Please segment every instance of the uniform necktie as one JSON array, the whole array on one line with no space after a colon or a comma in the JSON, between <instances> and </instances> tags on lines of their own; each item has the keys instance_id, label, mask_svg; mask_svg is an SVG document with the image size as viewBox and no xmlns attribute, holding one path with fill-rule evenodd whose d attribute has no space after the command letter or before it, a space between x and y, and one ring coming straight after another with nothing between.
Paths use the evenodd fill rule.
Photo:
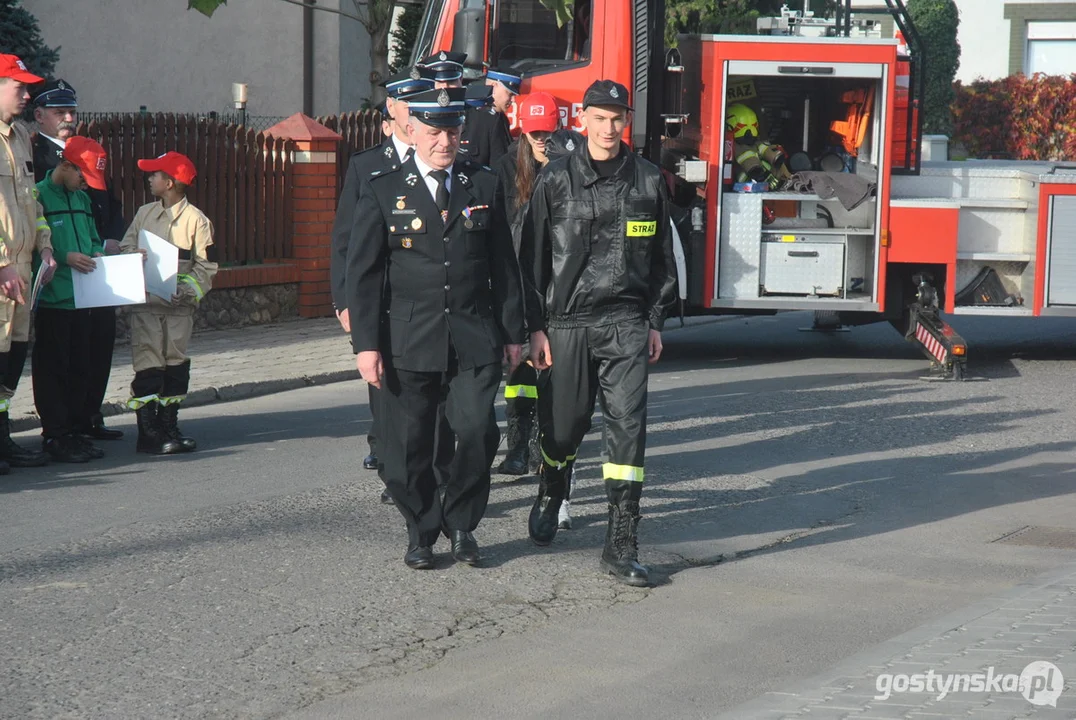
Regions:
<instances>
[{"instance_id":1,"label":"uniform necktie","mask_svg":"<svg viewBox=\"0 0 1076 720\"><path fill-rule=\"evenodd\" d=\"M428 174L437 181L437 187L435 197L435 201L443 217L448 208L449 198L449 192L446 183L448 175L447 170L433 170Z\"/></svg>"},{"instance_id":2,"label":"uniform necktie","mask_svg":"<svg viewBox=\"0 0 1076 720\"><path fill-rule=\"evenodd\" d=\"M414 152L414 147L408 147L403 156L401 160L401 164L406 162L413 156Z\"/></svg>"}]
</instances>

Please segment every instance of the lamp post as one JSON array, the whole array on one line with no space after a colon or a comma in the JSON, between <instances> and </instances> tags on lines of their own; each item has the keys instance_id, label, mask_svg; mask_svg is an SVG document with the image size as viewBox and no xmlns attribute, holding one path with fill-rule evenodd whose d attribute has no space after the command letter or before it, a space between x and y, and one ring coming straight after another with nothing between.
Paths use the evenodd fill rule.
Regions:
<instances>
[{"instance_id":1,"label":"lamp post","mask_svg":"<svg viewBox=\"0 0 1076 720\"><path fill-rule=\"evenodd\" d=\"M239 124L245 127L246 117L247 91L247 85L244 83L232 83L232 96L235 108L239 114Z\"/></svg>"}]
</instances>

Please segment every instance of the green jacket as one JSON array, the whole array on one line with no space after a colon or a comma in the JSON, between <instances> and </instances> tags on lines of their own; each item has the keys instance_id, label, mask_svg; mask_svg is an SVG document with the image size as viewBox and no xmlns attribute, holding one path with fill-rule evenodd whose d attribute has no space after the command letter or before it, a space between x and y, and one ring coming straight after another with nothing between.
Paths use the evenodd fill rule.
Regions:
<instances>
[{"instance_id":1,"label":"green jacket","mask_svg":"<svg viewBox=\"0 0 1076 720\"><path fill-rule=\"evenodd\" d=\"M51 180L53 171L49 170L42 181L37 184L38 199L52 233L54 258L57 264L56 271L50 283L41 290L39 301L41 307L57 309L75 309L72 275L73 270L66 262L68 252L79 252L91 257L96 253L104 253L103 246L93 219L91 201L88 194L83 191L68 192L62 185L53 184ZM39 254L34 252L33 267L35 281L41 262Z\"/></svg>"}]
</instances>

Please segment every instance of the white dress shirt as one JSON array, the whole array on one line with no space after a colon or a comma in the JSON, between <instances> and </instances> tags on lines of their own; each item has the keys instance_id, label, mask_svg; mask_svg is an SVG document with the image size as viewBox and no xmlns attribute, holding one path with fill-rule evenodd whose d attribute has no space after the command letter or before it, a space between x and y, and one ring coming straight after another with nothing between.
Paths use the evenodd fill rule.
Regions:
<instances>
[{"instance_id":1,"label":"white dress shirt","mask_svg":"<svg viewBox=\"0 0 1076 720\"><path fill-rule=\"evenodd\" d=\"M60 139L49 136L43 133L39 132L40 135L55 144L62 149L65 147L65 141Z\"/></svg>"},{"instance_id":2,"label":"white dress shirt","mask_svg":"<svg viewBox=\"0 0 1076 720\"><path fill-rule=\"evenodd\" d=\"M402 141L393 133L391 137L393 145L397 154L398 159L401 163L405 160L407 152L412 149L412 146Z\"/></svg>"},{"instance_id":3,"label":"white dress shirt","mask_svg":"<svg viewBox=\"0 0 1076 720\"><path fill-rule=\"evenodd\" d=\"M438 180L429 174L435 170L423 162L416 152L414 156L415 163L431 195L436 203L436 197L438 184ZM452 181L452 166L446 169L448 173L445 183L448 192L451 193Z\"/></svg>"}]
</instances>

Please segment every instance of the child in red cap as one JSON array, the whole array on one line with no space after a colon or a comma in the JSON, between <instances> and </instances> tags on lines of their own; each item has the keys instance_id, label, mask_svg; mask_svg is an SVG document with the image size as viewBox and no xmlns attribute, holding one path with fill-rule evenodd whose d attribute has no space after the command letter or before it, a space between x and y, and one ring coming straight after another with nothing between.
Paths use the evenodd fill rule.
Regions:
<instances>
[{"instance_id":1,"label":"child in red cap","mask_svg":"<svg viewBox=\"0 0 1076 720\"><path fill-rule=\"evenodd\" d=\"M212 243L212 224L204 214L186 200L186 189L195 180L196 168L189 158L177 152L168 152L155 159L138 160L139 169L149 173L149 190L158 200L140 208L120 244L124 252L138 252L139 231L146 230L179 247L179 271L176 295L169 301L149 294L147 304L134 307L131 314L132 352L135 374L128 406L137 412L138 436L136 450L153 454L170 454L195 450L196 442L181 433L178 427L178 409L189 388L190 364L187 349L194 322L193 316L199 302L210 289L218 265L208 260L207 252Z\"/></svg>"},{"instance_id":2,"label":"child in red cap","mask_svg":"<svg viewBox=\"0 0 1076 720\"><path fill-rule=\"evenodd\" d=\"M34 402L42 424L43 448L55 462L81 463L104 456L104 452L76 433L78 428L89 424L90 417L77 417L84 411L91 324L89 310L75 308L72 272L89 273L95 270L94 258L103 254L102 243L93 219L91 199L83 189L86 185L99 189L105 188L106 152L100 144L86 137L75 136L66 141L61 162L47 173L37 187L38 199L50 228L56 268L51 281L40 290L34 319L35 341L32 352L32 370ZM39 252L34 252L33 271L36 276L47 270Z\"/></svg>"}]
</instances>

